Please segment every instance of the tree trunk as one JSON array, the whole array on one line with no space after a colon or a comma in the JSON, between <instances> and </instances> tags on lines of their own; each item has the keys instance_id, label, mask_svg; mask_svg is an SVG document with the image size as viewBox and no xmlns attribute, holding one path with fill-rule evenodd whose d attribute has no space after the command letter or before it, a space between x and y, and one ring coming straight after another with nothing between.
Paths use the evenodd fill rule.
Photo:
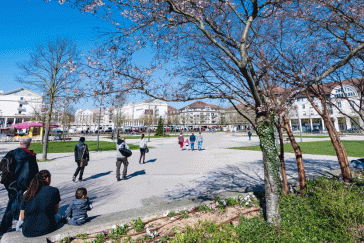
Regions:
<instances>
[{"instance_id":1,"label":"tree trunk","mask_svg":"<svg viewBox=\"0 0 364 243\"><path fill-rule=\"evenodd\" d=\"M349 165L349 163L346 151L333 124L328 114L326 113L327 114L323 114L322 118L323 118L325 126L326 127L331 140L331 142L335 150L337 156L341 171L343 179L350 179L351 177L351 171Z\"/></svg>"},{"instance_id":2,"label":"tree trunk","mask_svg":"<svg viewBox=\"0 0 364 243\"><path fill-rule=\"evenodd\" d=\"M289 190L287 178L285 165L284 156L284 143L282 129L280 125L281 124L277 124L277 130L279 135L280 145L280 152L279 156L281 167L282 185L283 195L287 195L289 192Z\"/></svg>"},{"instance_id":3,"label":"tree trunk","mask_svg":"<svg viewBox=\"0 0 364 243\"><path fill-rule=\"evenodd\" d=\"M53 98L50 97L50 106L48 112L47 111L46 124L44 133L43 144L43 150L42 159L43 161L47 160L47 155L48 143L51 119L52 112L53 106Z\"/></svg>"},{"instance_id":4,"label":"tree trunk","mask_svg":"<svg viewBox=\"0 0 364 243\"><path fill-rule=\"evenodd\" d=\"M306 190L306 179L304 165L303 161L302 154L300 147L297 143L294 136L290 126L289 123L288 118L285 116L283 116L283 120L286 131L292 147L294 151L296 159L297 168L300 187L300 192L301 194L305 188Z\"/></svg>"},{"instance_id":5,"label":"tree trunk","mask_svg":"<svg viewBox=\"0 0 364 243\"><path fill-rule=\"evenodd\" d=\"M281 221L280 212L280 206L281 182L279 172L279 160L277 151L275 143L274 128L274 123L273 118L266 117L262 116L257 116L257 131L260 141L260 146L263 154L264 174L265 189L266 209L266 214L267 222L275 226L279 226Z\"/></svg>"}]
</instances>

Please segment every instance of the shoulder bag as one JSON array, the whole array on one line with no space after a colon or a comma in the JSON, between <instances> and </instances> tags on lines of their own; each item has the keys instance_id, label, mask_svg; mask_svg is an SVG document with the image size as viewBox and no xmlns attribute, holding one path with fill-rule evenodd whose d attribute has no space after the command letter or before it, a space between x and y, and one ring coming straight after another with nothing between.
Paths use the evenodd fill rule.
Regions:
<instances>
[{"instance_id":1,"label":"shoulder bag","mask_svg":"<svg viewBox=\"0 0 364 243\"><path fill-rule=\"evenodd\" d=\"M130 157L132 154L131 150L127 149L126 150L125 143L123 143L123 147L119 149L120 153L124 156L126 157Z\"/></svg>"},{"instance_id":2,"label":"shoulder bag","mask_svg":"<svg viewBox=\"0 0 364 243\"><path fill-rule=\"evenodd\" d=\"M80 167L84 167L88 165L88 159L84 158L86 150L86 146L85 144L81 158Z\"/></svg>"}]
</instances>

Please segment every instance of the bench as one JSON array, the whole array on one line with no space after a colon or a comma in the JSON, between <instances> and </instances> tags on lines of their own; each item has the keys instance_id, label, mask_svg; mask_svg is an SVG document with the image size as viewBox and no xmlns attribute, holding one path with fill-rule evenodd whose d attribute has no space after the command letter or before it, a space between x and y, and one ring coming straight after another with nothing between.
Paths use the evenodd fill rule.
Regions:
<instances>
[{"instance_id":1,"label":"bench","mask_svg":"<svg viewBox=\"0 0 364 243\"><path fill-rule=\"evenodd\" d=\"M72 139L69 137L65 138L62 138L59 140L64 141L68 141Z\"/></svg>"}]
</instances>

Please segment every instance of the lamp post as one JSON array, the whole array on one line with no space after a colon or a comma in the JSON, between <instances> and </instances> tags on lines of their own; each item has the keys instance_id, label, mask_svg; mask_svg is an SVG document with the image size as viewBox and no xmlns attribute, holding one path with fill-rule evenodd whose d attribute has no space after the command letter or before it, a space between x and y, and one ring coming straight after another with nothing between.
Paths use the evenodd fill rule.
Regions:
<instances>
[{"instance_id":1,"label":"lamp post","mask_svg":"<svg viewBox=\"0 0 364 243\"><path fill-rule=\"evenodd\" d=\"M148 117L147 115L148 127L148 142L150 142L150 127L151 121L150 108L150 104L148 107L148 115L147 113Z\"/></svg>"},{"instance_id":2,"label":"lamp post","mask_svg":"<svg viewBox=\"0 0 364 243\"><path fill-rule=\"evenodd\" d=\"M102 96L100 102L99 117L98 122L98 126L97 131L98 129L97 140L97 151L99 151L99 142L100 126L101 114L102 102L104 91L104 86L102 83Z\"/></svg>"},{"instance_id":3,"label":"lamp post","mask_svg":"<svg viewBox=\"0 0 364 243\"><path fill-rule=\"evenodd\" d=\"M295 106L294 109L296 110L297 114L298 121L299 123L300 137L300 141L302 144L302 128L301 121L299 115L298 106Z\"/></svg>"}]
</instances>

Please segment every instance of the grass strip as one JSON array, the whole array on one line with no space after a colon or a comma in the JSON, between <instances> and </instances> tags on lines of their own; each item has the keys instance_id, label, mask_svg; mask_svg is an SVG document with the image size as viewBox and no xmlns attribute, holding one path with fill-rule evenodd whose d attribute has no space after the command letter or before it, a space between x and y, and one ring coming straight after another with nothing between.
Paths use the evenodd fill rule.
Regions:
<instances>
[{"instance_id":1,"label":"grass strip","mask_svg":"<svg viewBox=\"0 0 364 243\"><path fill-rule=\"evenodd\" d=\"M48 145L48 153L59 153L74 152L75 147L78 142L79 141L59 141L61 142L55 141L57 142L49 142ZM101 141L99 141L99 151L106 151L115 150L116 152L116 144L111 142ZM29 149L34 151L35 153L39 154L43 152L43 144L39 143L32 143ZM97 145L97 141L86 141L85 144L87 144L89 151L96 151ZM139 145L133 145L129 144L129 146L131 150L135 150L139 149Z\"/></svg>"},{"instance_id":2,"label":"grass strip","mask_svg":"<svg viewBox=\"0 0 364 243\"><path fill-rule=\"evenodd\" d=\"M336 156L335 151L330 141L317 141L315 142L309 142L297 143L301 148L303 154L329 155ZM364 153L363 154L364 141L357 141L341 140L344 146L348 156L355 157L363 157ZM245 147L233 147L229 149L246 150L261 151L260 146L247 146ZM290 143L285 143L284 148L285 152L290 153L294 152Z\"/></svg>"},{"instance_id":3,"label":"grass strip","mask_svg":"<svg viewBox=\"0 0 364 243\"><path fill-rule=\"evenodd\" d=\"M122 137L126 139L126 140L131 139L141 139L141 136L137 135L138 136L124 136L120 135L120 137ZM152 135L154 136L150 136L150 138L164 138L163 136L158 136ZM168 135L170 136L165 136L165 138L174 137L178 137L180 135ZM183 135L184 137L188 137L188 139L190 135ZM111 139L113 138L109 136L107 137L103 137L106 138ZM148 135L145 135L145 139L148 139Z\"/></svg>"}]
</instances>

